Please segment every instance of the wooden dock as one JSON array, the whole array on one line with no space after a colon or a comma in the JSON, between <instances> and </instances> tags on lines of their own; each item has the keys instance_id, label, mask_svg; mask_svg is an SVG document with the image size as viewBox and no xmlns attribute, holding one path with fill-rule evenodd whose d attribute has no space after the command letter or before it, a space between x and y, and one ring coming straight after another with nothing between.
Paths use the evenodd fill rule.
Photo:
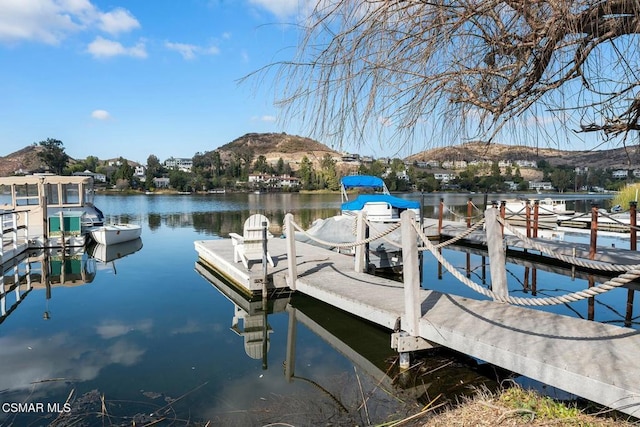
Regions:
<instances>
[{"instance_id":1,"label":"wooden dock","mask_svg":"<svg viewBox=\"0 0 640 427\"><path fill-rule=\"evenodd\" d=\"M419 336L431 343L444 346L630 415L640 418L640 332L632 329L598 323L486 300L475 300L419 288L418 295L420 303ZM299 242L295 245L297 274L296 290L362 318L393 330L405 322L405 299L403 283L354 271L354 258ZM261 263L254 264L248 272L240 263L233 263L232 243L229 239L196 241L195 247L201 260L237 285L251 287L260 282L263 274ZM287 271L287 246L285 239L269 239L269 250L277 265L268 270L271 287L285 287Z\"/></svg>"}]
</instances>

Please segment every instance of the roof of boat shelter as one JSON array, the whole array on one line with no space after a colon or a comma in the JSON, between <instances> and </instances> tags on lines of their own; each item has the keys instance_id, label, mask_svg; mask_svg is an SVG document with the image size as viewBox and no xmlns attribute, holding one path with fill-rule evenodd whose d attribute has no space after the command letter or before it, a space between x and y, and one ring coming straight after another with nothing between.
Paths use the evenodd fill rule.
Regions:
<instances>
[{"instance_id":1,"label":"roof of boat shelter","mask_svg":"<svg viewBox=\"0 0 640 427\"><path fill-rule=\"evenodd\" d=\"M65 176L49 174L37 174L33 175L16 176L4 177L0 177L0 185L29 184L37 184L41 182L52 184L61 183L86 183L92 181L94 178L87 176Z\"/></svg>"},{"instance_id":2,"label":"roof of boat shelter","mask_svg":"<svg viewBox=\"0 0 640 427\"><path fill-rule=\"evenodd\" d=\"M384 181L380 178L375 176L363 175L348 175L350 176L345 176L340 180L345 189L360 187L380 188L384 187Z\"/></svg>"}]
</instances>

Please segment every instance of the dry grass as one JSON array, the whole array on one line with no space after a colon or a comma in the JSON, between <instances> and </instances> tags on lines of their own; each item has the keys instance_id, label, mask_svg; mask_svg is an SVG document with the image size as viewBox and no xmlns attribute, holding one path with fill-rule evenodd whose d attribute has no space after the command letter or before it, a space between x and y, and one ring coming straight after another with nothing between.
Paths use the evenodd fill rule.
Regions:
<instances>
[{"instance_id":1,"label":"dry grass","mask_svg":"<svg viewBox=\"0 0 640 427\"><path fill-rule=\"evenodd\" d=\"M472 397L464 398L460 404L431 418L420 425L424 427L446 427L519 426L523 425L532 426L562 426L623 427L640 425L622 415L609 412L596 414L589 414L571 404L565 404L540 395L535 392L522 389L518 385L495 394L483 391Z\"/></svg>"}]
</instances>

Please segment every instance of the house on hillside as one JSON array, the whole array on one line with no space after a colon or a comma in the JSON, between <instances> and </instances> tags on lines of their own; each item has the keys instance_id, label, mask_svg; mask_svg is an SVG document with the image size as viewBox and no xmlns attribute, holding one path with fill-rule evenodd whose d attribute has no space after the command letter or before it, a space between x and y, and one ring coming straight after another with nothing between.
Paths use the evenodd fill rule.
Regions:
<instances>
[{"instance_id":1,"label":"house on hillside","mask_svg":"<svg viewBox=\"0 0 640 427\"><path fill-rule=\"evenodd\" d=\"M75 172L74 171L73 176L88 176L93 178L94 182L99 182L106 183L106 175L104 174L91 172L90 170L86 170L82 172Z\"/></svg>"},{"instance_id":2,"label":"house on hillside","mask_svg":"<svg viewBox=\"0 0 640 427\"><path fill-rule=\"evenodd\" d=\"M190 172L193 166L193 162L191 158L178 158L170 157L169 159L165 160L164 165L167 168L171 169L175 169L186 172Z\"/></svg>"}]
</instances>

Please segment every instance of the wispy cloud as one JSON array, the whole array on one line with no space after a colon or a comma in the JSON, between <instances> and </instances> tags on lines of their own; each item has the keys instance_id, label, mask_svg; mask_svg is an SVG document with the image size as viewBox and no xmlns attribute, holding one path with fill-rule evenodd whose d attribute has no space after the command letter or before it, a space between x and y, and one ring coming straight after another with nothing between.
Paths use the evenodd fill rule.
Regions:
<instances>
[{"instance_id":1,"label":"wispy cloud","mask_svg":"<svg viewBox=\"0 0 640 427\"><path fill-rule=\"evenodd\" d=\"M100 10L88 0L0 0L0 43L15 43L26 41L57 45L72 34L87 31L98 30L113 35L139 28L140 24L129 11L119 8L106 12Z\"/></svg>"},{"instance_id":2,"label":"wispy cloud","mask_svg":"<svg viewBox=\"0 0 640 427\"><path fill-rule=\"evenodd\" d=\"M99 110L95 110L91 113L91 117L98 120L107 120L111 117L109 112L105 110L97 109Z\"/></svg>"},{"instance_id":3,"label":"wispy cloud","mask_svg":"<svg viewBox=\"0 0 640 427\"><path fill-rule=\"evenodd\" d=\"M314 0L249 0L249 3L259 7L268 11L279 18L291 18L300 15L304 15L308 13L317 2Z\"/></svg>"},{"instance_id":4,"label":"wispy cloud","mask_svg":"<svg viewBox=\"0 0 640 427\"><path fill-rule=\"evenodd\" d=\"M117 56L128 56L138 58L145 58L148 56L146 50L144 42L140 42L134 46L130 47L126 47L120 43L115 41L106 39L102 37L98 37L88 45L87 52L97 58L105 58Z\"/></svg>"},{"instance_id":5,"label":"wispy cloud","mask_svg":"<svg viewBox=\"0 0 640 427\"><path fill-rule=\"evenodd\" d=\"M199 55L216 55L220 53L220 50L217 46L213 45L209 47L203 47L191 44L180 43L172 42L165 42L165 47L170 50L178 52L183 58L187 60L191 60L195 59Z\"/></svg>"},{"instance_id":6,"label":"wispy cloud","mask_svg":"<svg viewBox=\"0 0 640 427\"><path fill-rule=\"evenodd\" d=\"M276 117L271 115L265 115L261 116L256 116L252 117L252 121L259 121L273 123L271 122L276 122Z\"/></svg>"}]
</instances>

